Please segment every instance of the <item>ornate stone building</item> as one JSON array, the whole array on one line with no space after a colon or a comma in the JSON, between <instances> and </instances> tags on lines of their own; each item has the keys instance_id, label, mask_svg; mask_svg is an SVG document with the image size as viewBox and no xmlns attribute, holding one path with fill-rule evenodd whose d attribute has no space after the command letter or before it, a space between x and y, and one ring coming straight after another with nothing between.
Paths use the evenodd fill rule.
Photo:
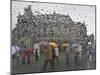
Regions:
<instances>
[{"instance_id":1,"label":"ornate stone building","mask_svg":"<svg viewBox=\"0 0 100 75\"><path fill-rule=\"evenodd\" d=\"M17 17L18 19L17 20L16 29L15 27L12 31L12 43L17 43L21 40L25 38L30 39L31 42L34 41L38 40L44 37L47 37L51 39L62 40L69 40L71 42L78 42L82 41L80 42L84 41L85 38L83 37L87 37L87 29L85 23L78 22L74 22L68 14L66 15L59 14L54 11L54 13L52 14L39 14L35 15L32 13L31 6L26 7L28 8L24 8L24 12L22 16L19 12L19 15Z\"/></svg>"}]
</instances>

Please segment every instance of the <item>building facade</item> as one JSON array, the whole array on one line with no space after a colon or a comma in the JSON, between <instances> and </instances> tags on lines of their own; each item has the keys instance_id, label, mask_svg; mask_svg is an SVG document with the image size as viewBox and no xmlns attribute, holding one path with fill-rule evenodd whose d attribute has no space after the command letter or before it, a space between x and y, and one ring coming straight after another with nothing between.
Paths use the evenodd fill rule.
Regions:
<instances>
[{"instance_id":1,"label":"building facade","mask_svg":"<svg viewBox=\"0 0 100 75\"><path fill-rule=\"evenodd\" d=\"M31 6L26 7L28 8L24 8L24 12L22 16L19 12L19 15L17 17L17 22L16 26L12 31L12 43L17 43L24 38L28 38L32 41L38 40L44 37L47 37L51 39L62 40L67 40L71 42L84 42L84 40L87 36L87 29L84 21L83 23L80 22L74 22L68 14L66 15L59 14L54 11L54 13L50 14L37 14L35 15L32 13Z\"/></svg>"}]
</instances>

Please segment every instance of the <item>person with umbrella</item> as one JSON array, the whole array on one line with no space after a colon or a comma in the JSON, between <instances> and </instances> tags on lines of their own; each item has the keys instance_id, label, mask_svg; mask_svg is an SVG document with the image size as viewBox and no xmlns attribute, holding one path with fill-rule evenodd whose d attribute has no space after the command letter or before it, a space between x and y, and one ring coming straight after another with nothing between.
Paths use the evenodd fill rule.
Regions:
<instances>
[{"instance_id":1,"label":"person with umbrella","mask_svg":"<svg viewBox=\"0 0 100 75\"><path fill-rule=\"evenodd\" d=\"M14 46L11 47L11 49L12 59L15 61L16 58L18 64L19 60L19 52L20 48L19 47L14 45Z\"/></svg>"},{"instance_id":2,"label":"person with umbrella","mask_svg":"<svg viewBox=\"0 0 100 75\"><path fill-rule=\"evenodd\" d=\"M65 50L64 49L65 53L65 55L66 59L65 57L66 61L66 65L67 64L71 63L69 62L70 60L69 61L70 57L70 50L69 45L69 41L65 41L64 45L63 43L62 46Z\"/></svg>"},{"instance_id":3,"label":"person with umbrella","mask_svg":"<svg viewBox=\"0 0 100 75\"><path fill-rule=\"evenodd\" d=\"M55 64L55 61L56 59L58 64L59 62L59 50L57 44L54 42L50 42L50 43L52 50L52 56L53 56L52 60Z\"/></svg>"},{"instance_id":4,"label":"person with umbrella","mask_svg":"<svg viewBox=\"0 0 100 75\"><path fill-rule=\"evenodd\" d=\"M43 40L40 44L42 46L44 46L44 50L43 51L45 58L42 70L44 71L46 68L48 63L50 63L51 67L52 70L54 67L54 65L52 61L52 50L50 45L49 40L45 39L47 40Z\"/></svg>"},{"instance_id":5,"label":"person with umbrella","mask_svg":"<svg viewBox=\"0 0 100 75\"><path fill-rule=\"evenodd\" d=\"M79 64L79 60L82 59L82 54L81 56L82 50L82 46L81 45L77 43L73 43L71 46L71 51L74 57L74 60L75 64Z\"/></svg>"},{"instance_id":6,"label":"person with umbrella","mask_svg":"<svg viewBox=\"0 0 100 75\"><path fill-rule=\"evenodd\" d=\"M25 64L26 63L26 59L27 59L27 63L30 64L30 58L32 53L32 49L30 48L25 48L27 47L23 48L22 48L21 52L22 64Z\"/></svg>"}]
</instances>

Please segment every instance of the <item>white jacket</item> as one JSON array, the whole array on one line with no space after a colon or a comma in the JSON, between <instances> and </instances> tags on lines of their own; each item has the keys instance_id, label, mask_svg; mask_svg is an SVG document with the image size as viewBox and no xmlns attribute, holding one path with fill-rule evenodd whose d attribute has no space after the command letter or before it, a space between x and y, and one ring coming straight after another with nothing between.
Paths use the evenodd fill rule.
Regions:
<instances>
[{"instance_id":1,"label":"white jacket","mask_svg":"<svg viewBox=\"0 0 100 75\"><path fill-rule=\"evenodd\" d=\"M55 55L58 56L59 56L59 52L58 48L55 48Z\"/></svg>"},{"instance_id":2,"label":"white jacket","mask_svg":"<svg viewBox=\"0 0 100 75\"><path fill-rule=\"evenodd\" d=\"M40 55L40 47L38 43L34 44L34 54L36 53L36 49L39 57Z\"/></svg>"}]
</instances>

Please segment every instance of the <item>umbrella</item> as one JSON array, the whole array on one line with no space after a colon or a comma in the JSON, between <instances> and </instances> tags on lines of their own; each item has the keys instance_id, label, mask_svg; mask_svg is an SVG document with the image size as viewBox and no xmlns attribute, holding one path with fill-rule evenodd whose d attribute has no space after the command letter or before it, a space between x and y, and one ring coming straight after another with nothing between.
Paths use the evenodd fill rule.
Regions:
<instances>
[{"instance_id":1,"label":"umbrella","mask_svg":"<svg viewBox=\"0 0 100 75\"><path fill-rule=\"evenodd\" d=\"M62 47L68 47L70 45L68 44L62 44Z\"/></svg>"},{"instance_id":2,"label":"umbrella","mask_svg":"<svg viewBox=\"0 0 100 75\"><path fill-rule=\"evenodd\" d=\"M50 42L50 45L54 47L55 49L57 46L58 45L54 42Z\"/></svg>"},{"instance_id":3,"label":"umbrella","mask_svg":"<svg viewBox=\"0 0 100 75\"><path fill-rule=\"evenodd\" d=\"M18 46L12 46L11 49L11 54L13 55L17 53L20 49Z\"/></svg>"},{"instance_id":4,"label":"umbrella","mask_svg":"<svg viewBox=\"0 0 100 75\"><path fill-rule=\"evenodd\" d=\"M26 49L27 48L20 48L19 51L19 53L23 53Z\"/></svg>"},{"instance_id":5,"label":"umbrella","mask_svg":"<svg viewBox=\"0 0 100 75\"><path fill-rule=\"evenodd\" d=\"M75 53L83 51L82 50L82 46L80 44L74 43L74 45L73 43L71 47L74 51L75 49Z\"/></svg>"},{"instance_id":6,"label":"umbrella","mask_svg":"<svg viewBox=\"0 0 100 75\"><path fill-rule=\"evenodd\" d=\"M39 43L39 45L45 47L49 45L49 43L45 41L43 41Z\"/></svg>"},{"instance_id":7,"label":"umbrella","mask_svg":"<svg viewBox=\"0 0 100 75\"><path fill-rule=\"evenodd\" d=\"M81 45L74 43L76 44L72 44L71 48L76 48L80 46Z\"/></svg>"}]
</instances>

